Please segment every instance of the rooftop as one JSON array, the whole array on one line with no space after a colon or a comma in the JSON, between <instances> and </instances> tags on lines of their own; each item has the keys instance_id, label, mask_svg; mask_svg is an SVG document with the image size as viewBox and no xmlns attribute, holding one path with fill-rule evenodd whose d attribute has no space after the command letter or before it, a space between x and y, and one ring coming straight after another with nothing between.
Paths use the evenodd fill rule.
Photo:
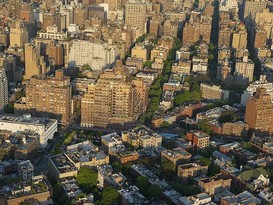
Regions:
<instances>
[{"instance_id":1,"label":"rooftop","mask_svg":"<svg viewBox=\"0 0 273 205\"><path fill-rule=\"evenodd\" d=\"M0 122L10 123L23 124L34 125L41 126L41 125L46 127L46 129L50 127L53 123L57 122L58 121L54 119L44 118L33 117L29 114L24 114L23 116L9 115L0 115Z\"/></svg>"}]
</instances>

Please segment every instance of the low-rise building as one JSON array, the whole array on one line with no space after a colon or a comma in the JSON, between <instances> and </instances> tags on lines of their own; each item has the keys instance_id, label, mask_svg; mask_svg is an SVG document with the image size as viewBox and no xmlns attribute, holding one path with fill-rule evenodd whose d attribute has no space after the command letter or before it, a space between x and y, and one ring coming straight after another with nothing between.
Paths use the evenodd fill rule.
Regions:
<instances>
[{"instance_id":1,"label":"low-rise building","mask_svg":"<svg viewBox=\"0 0 273 205\"><path fill-rule=\"evenodd\" d=\"M173 168L176 169L178 165L184 164L185 163L189 163L191 160L192 155L188 152L185 150L181 148L175 148L172 150L163 150L161 153L161 159L162 161L166 160L171 162L174 166Z\"/></svg>"},{"instance_id":2,"label":"low-rise building","mask_svg":"<svg viewBox=\"0 0 273 205\"><path fill-rule=\"evenodd\" d=\"M143 205L147 204L147 205L149 204L149 200L144 197L140 192L138 188L135 186L131 186L125 189L122 189L118 191L121 196L121 204L124 205L128 205L143 204Z\"/></svg>"},{"instance_id":3,"label":"low-rise building","mask_svg":"<svg viewBox=\"0 0 273 205\"><path fill-rule=\"evenodd\" d=\"M222 174L219 174L213 177L200 179L198 182L198 184L204 192L205 192L212 196L213 195L219 192L224 189L228 189L229 190L231 186L231 181L232 179Z\"/></svg>"},{"instance_id":4,"label":"low-rise building","mask_svg":"<svg viewBox=\"0 0 273 205\"><path fill-rule=\"evenodd\" d=\"M78 169L77 168L71 159L64 153L58 155L56 155L49 158L49 162L48 166L49 174L54 177L54 178L59 179L63 178L76 176L77 174Z\"/></svg>"},{"instance_id":5,"label":"low-rise building","mask_svg":"<svg viewBox=\"0 0 273 205\"><path fill-rule=\"evenodd\" d=\"M195 146L196 146L197 149L202 149L208 146L209 146L210 142L210 136L205 133L202 132L198 130L190 130L192 131L188 132L186 136L187 140L188 140Z\"/></svg>"},{"instance_id":6,"label":"low-rise building","mask_svg":"<svg viewBox=\"0 0 273 205\"><path fill-rule=\"evenodd\" d=\"M16 133L18 132L31 131L38 135L38 138L39 146L43 148L47 145L47 141L50 139L53 139L55 132L57 132L57 120L45 118L30 117L32 116L28 114L26 114L22 116L10 115L1 115L0 118L0 130L7 130Z\"/></svg>"},{"instance_id":7,"label":"low-rise building","mask_svg":"<svg viewBox=\"0 0 273 205\"><path fill-rule=\"evenodd\" d=\"M189 75L191 70L191 60L187 59L181 59L183 60L179 60L179 61L172 64L172 71L173 73L182 74Z\"/></svg>"},{"instance_id":8,"label":"low-rise building","mask_svg":"<svg viewBox=\"0 0 273 205\"><path fill-rule=\"evenodd\" d=\"M25 161L18 163L18 176L25 181L29 180L33 180L32 179L34 175L34 168L32 164L28 159L27 161Z\"/></svg>"},{"instance_id":9,"label":"low-rise building","mask_svg":"<svg viewBox=\"0 0 273 205\"><path fill-rule=\"evenodd\" d=\"M109 162L109 155L107 155L102 151L99 150L97 146L95 146L92 142L88 141L84 141L84 142L68 146L66 150L67 151L66 154L72 161L78 169L82 166L93 166L95 167L101 165L110 163Z\"/></svg>"},{"instance_id":10,"label":"low-rise building","mask_svg":"<svg viewBox=\"0 0 273 205\"><path fill-rule=\"evenodd\" d=\"M193 196L186 197L182 197L179 199L181 203L181 205L211 205L216 204L212 202L211 196L209 196L209 195L205 193L201 193Z\"/></svg>"},{"instance_id":11,"label":"low-rise building","mask_svg":"<svg viewBox=\"0 0 273 205\"><path fill-rule=\"evenodd\" d=\"M179 165L177 171L177 176L183 178L181 179L186 179L190 177L194 177L207 176L208 167L209 166L201 163L187 163L189 164Z\"/></svg>"},{"instance_id":12,"label":"low-rise building","mask_svg":"<svg viewBox=\"0 0 273 205\"><path fill-rule=\"evenodd\" d=\"M231 122L223 123L222 126L222 135L224 135L234 137L243 137L241 138L247 137L248 132L249 128L249 125L241 121L238 121L233 123Z\"/></svg>"},{"instance_id":13,"label":"low-rise building","mask_svg":"<svg viewBox=\"0 0 273 205\"><path fill-rule=\"evenodd\" d=\"M115 132L113 133L112 133L105 135L101 136L101 143L103 147L107 150L108 153L110 151L108 150L115 146L120 145L122 145L122 138Z\"/></svg>"},{"instance_id":14,"label":"low-rise building","mask_svg":"<svg viewBox=\"0 0 273 205\"><path fill-rule=\"evenodd\" d=\"M117 145L115 146L114 146L109 149L109 153L112 159L116 160L117 161L122 164L126 164L125 163L138 160L139 156L139 153L136 151L129 150L126 146L122 145Z\"/></svg>"},{"instance_id":15,"label":"low-rise building","mask_svg":"<svg viewBox=\"0 0 273 205\"><path fill-rule=\"evenodd\" d=\"M162 140L162 136L161 136L147 127L145 126L135 127L134 129L122 132L122 141L126 142L136 147L141 147L145 149L151 149L161 148Z\"/></svg>"},{"instance_id":16,"label":"low-rise building","mask_svg":"<svg viewBox=\"0 0 273 205\"><path fill-rule=\"evenodd\" d=\"M192 60L192 72L197 73L205 73L207 72L208 64L208 57L203 55L196 55L198 56L194 56Z\"/></svg>"},{"instance_id":17,"label":"low-rise building","mask_svg":"<svg viewBox=\"0 0 273 205\"><path fill-rule=\"evenodd\" d=\"M63 180L61 183L61 185L66 195L69 199L77 198L80 194L84 194L83 193L80 188L75 179L76 178L69 179L71 178L66 178L64 182Z\"/></svg>"},{"instance_id":18,"label":"low-rise building","mask_svg":"<svg viewBox=\"0 0 273 205\"><path fill-rule=\"evenodd\" d=\"M31 181L24 183L13 184L12 186L7 187L3 187L3 190L9 190L9 193L4 193L8 196L7 200L9 205L17 205L24 201L25 200L30 199L34 199L41 203L47 201L50 196L51 196L49 188L48 183L46 180L43 176L35 176Z\"/></svg>"},{"instance_id":19,"label":"low-rise building","mask_svg":"<svg viewBox=\"0 0 273 205\"><path fill-rule=\"evenodd\" d=\"M242 204L249 204L256 205L261 204L261 200L260 200L254 196L254 195L247 191L245 191L235 196L231 196L223 197L221 199L221 205L225 205Z\"/></svg>"},{"instance_id":20,"label":"low-rise building","mask_svg":"<svg viewBox=\"0 0 273 205\"><path fill-rule=\"evenodd\" d=\"M202 94L202 98L210 100L218 100L227 101L229 98L229 91L227 90L221 89L220 86L205 84L207 83L201 83L200 88Z\"/></svg>"},{"instance_id":21,"label":"low-rise building","mask_svg":"<svg viewBox=\"0 0 273 205\"><path fill-rule=\"evenodd\" d=\"M127 179L123 174L119 173L115 173L111 165L103 165L98 167L98 185L103 188L106 187L110 186L117 187L123 187L123 186L126 182Z\"/></svg>"}]
</instances>

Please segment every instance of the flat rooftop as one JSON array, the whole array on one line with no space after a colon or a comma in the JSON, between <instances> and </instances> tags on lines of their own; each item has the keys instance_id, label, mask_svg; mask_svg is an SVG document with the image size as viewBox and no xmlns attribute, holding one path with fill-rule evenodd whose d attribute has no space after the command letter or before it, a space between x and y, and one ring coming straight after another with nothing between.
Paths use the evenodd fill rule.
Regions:
<instances>
[{"instance_id":1,"label":"flat rooftop","mask_svg":"<svg viewBox=\"0 0 273 205\"><path fill-rule=\"evenodd\" d=\"M33 117L29 114L26 114L21 116L13 115L0 115L0 122L11 123L21 124L38 125L44 125L42 126L50 127L53 123L57 121L58 120L46 118Z\"/></svg>"},{"instance_id":2,"label":"flat rooftop","mask_svg":"<svg viewBox=\"0 0 273 205\"><path fill-rule=\"evenodd\" d=\"M64 153L57 155L50 157L50 158L54 164L57 168L60 173L64 173L74 171L78 170L77 169L75 166Z\"/></svg>"}]
</instances>

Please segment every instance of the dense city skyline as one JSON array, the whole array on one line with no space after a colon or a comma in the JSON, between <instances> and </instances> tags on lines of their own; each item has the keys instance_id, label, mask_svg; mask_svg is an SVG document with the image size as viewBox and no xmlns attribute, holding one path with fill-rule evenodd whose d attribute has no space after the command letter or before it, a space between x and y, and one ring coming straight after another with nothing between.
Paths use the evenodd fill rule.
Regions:
<instances>
[{"instance_id":1,"label":"dense city skyline","mask_svg":"<svg viewBox=\"0 0 273 205\"><path fill-rule=\"evenodd\" d=\"M57 0L0 0L0 205L146 205L268 205L273 204L273 45L273 3L268 0L69 0Z\"/></svg>"}]
</instances>

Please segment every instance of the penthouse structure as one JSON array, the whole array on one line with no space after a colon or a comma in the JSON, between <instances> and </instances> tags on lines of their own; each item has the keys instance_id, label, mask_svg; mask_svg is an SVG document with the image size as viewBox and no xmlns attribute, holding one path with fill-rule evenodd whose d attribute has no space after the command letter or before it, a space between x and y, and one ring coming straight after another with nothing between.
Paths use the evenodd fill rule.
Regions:
<instances>
[{"instance_id":1,"label":"penthouse structure","mask_svg":"<svg viewBox=\"0 0 273 205\"><path fill-rule=\"evenodd\" d=\"M0 118L0 130L6 130L10 131L14 133L23 132L33 132L37 134L39 145L39 146L44 147L46 146L49 139L53 139L55 131L56 133L57 131L57 120L45 118L30 117L32 116L28 114L26 114L22 116L10 115L1 115Z\"/></svg>"},{"instance_id":2,"label":"penthouse structure","mask_svg":"<svg viewBox=\"0 0 273 205\"><path fill-rule=\"evenodd\" d=\"M37 76L32 77L28 83L27 81L26 88L26 93L25 102L19 101L14 105L15 109L15 113L23 113L28 112L32 114L47 117L51 117L59 120L63 124L68 124L70 119L71 113L71 93L70 78L64 75L62 70L57 70L55 73L55 77Z\"/></svg>"}]
</instances>

